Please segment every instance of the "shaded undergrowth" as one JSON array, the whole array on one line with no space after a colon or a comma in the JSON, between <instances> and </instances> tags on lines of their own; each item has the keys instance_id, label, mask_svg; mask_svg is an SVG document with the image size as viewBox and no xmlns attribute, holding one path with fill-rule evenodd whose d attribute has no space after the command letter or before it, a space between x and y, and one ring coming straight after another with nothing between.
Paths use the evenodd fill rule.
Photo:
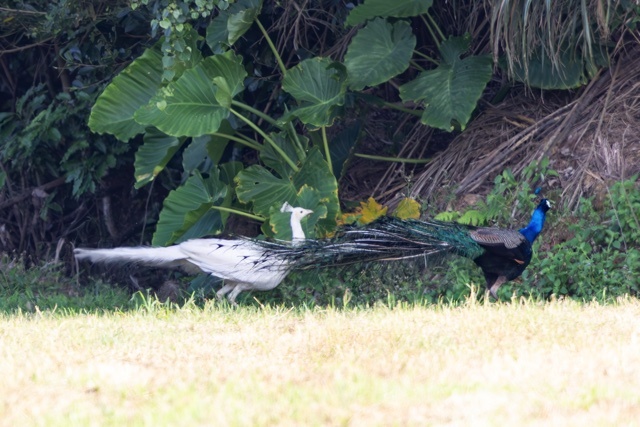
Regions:
<instances>
[{"instance_id":1,"label":"shaded undergrowth","mask_svg":"<svg viewBox=\"0 0 640 427\"><path fill-rule=\"evenodd\" d=\"M638 297L640 270L640 189L636 178L614 184L609 188L607 201L598 208L594 207L593 199L584 199L577 212L570 212L557 203L550 213L543 233L534 246L534 256L529 267L520 278L503 286L500 291L501 301L513 301L522 298L542 301L557 298L570 298L580 301L611 302L622 296ZM471 260L452 256L440 263L382 263L293 273L277 288L268 292L245 292L237 299L240 305L258 307L274 306L297 307L371 307L377 303L392 307L399 303L418 304L464 304L470 299L480 300L484 298L484 280L480 271ZM147 281L155 290L144 285L135 289L123 279L119 284L110 284L95 278L83 279L65 274L61 266L51 263L29 268L22 263L5 256L0 261L0 312L51 310L74 312L128 310L162 303L202 307L215 296L218 284L209 280L195 279L174 272L162 273L172 278L162 286L155 286L158 280ZM494 189L480 205L470 207L464 212L447 212L451 220L470 218L474 224L519 228L525 224L538 199L529 185L518 181L507 171L496 178ZM532 168L529 183L553 172ZM148 270L140 266L135 274L144 275ZM557 200L558 194L544 195L552 200ZM229 307L227 302L218 302L219 307ZM518 209L506 209L516 205Z\"/></svg>"}]
</instances>

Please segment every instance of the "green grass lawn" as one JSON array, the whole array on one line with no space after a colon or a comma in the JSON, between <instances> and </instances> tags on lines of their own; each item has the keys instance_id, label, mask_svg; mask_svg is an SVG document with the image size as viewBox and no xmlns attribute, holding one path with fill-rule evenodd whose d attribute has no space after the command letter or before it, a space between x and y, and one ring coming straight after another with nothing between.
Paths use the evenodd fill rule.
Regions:
<instances>
[{"instance_id":1,"label":"green grass lawn","mask_svg":"<svg viewBox=\"0 0 640 427\"><path fill-rule=\"evenodd\" d=\"M151 302L135 310L100 314L51 311L0 315L0 425L12 426L129 425L232 425L253 426L342 425L355 426L454 425L539 426L640 425L640 301L630 299L607 305L566 302L539 303L530 301L485 305L471 301L462 306L377 306L365 309L233 308L215 303L169 307Z\"/></svg>"}]
</instances>

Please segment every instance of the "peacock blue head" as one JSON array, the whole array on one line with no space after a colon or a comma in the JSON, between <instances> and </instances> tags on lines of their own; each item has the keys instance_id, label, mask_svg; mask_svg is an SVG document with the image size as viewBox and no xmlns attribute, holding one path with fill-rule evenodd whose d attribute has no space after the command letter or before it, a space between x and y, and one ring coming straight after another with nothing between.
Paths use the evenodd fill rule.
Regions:
<instances>
[{"instance_id":1,"label":"peacock blue head","mask_svg":"<svg viewBox=\"0 0 640 427\"><path fill-rule=\"evenodd\" d=\"M546 216L546 212L551 208L550 202L546 199L542 199L537 207L533 212L531 220L527 226L519 231L524 235L531 244L533 243L543 228Z\"/></svg>"}]
</instances>

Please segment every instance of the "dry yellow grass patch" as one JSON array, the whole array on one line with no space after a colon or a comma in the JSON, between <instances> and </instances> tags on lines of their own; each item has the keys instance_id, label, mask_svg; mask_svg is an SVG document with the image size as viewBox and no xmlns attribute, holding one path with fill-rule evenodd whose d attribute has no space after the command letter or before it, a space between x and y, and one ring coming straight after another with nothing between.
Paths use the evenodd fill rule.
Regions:
<instances>
[{"instance_id":1,"label":"dry yellow grass patch","mask_svg":"<svg viewBox=\"0 0 640 427\"><path fill-rule=\"evenodd\" d=\"M364 310L300 310L239 308L231 310L211 305L203 309L164 309L104 315L21 315L0 317L0 425L54 425L209 425L284 426L311 425L385 426L396 425L538 425L543 426L640 425L640 302L629 300L611 306L581 305L574 303L471 305L464 307L380 307Z\"/></svg>"}]
</instances>

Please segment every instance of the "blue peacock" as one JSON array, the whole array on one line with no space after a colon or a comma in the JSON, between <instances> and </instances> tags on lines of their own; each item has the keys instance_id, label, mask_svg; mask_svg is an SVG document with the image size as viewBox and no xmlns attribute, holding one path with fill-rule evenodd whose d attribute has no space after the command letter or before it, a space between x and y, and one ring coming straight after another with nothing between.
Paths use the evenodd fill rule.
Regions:
<instances>
[{"instance_id":1,"label":"blue peacock","mask_svg":"<svg viewBox=\"0 0 640 427\"><path fill-rule=\"evenodd\" d=\"M382 261L412 260L437 260L449 254L454 254L472 259L483 271L488 291L495 299L501 285L520 276L530 262L533 253L532 245L544 227L547 211L552 207L548 199L542 199L534 211L528 225L520 230L515 230L490 227L478 227L438 221L404 220L392 217L385 217L364 226L344 230L335 237L327 240L307 240L299 246L293 247L273 242L265 242L265 256L274 256L286 259L290 270L304 270L313 268Z\"/></svg>"}]
</instances>

